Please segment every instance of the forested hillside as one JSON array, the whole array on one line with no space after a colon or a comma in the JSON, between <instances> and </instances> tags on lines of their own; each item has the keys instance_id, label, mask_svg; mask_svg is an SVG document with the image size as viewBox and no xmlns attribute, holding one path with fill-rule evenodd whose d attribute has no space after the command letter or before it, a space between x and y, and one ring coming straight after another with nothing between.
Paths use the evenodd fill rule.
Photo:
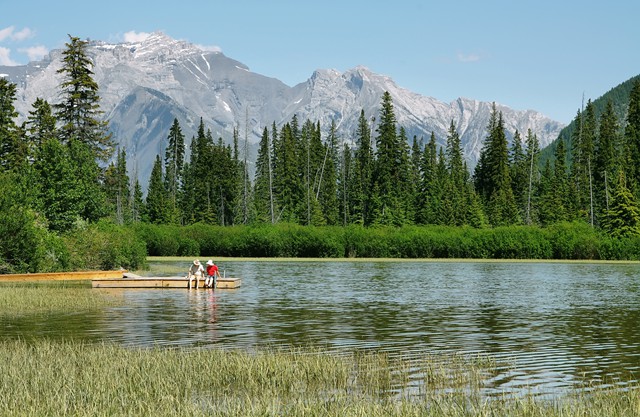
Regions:
<instances>
[{"instance_id":1,"label":"forested hillside","mask_svg":"<svg viewBox=\"0 0 640 417\"><path fill-rule=\"evenodd\" d=\"M196 135L187 141L177 119L168 130L165 155L157 155L145 197L135 172L127 172L125 150L115 150L105 122L100 121L99 93L85 52L86 42L71 36L65 52L59 103L36 100L26 122L18 127L14 106L16 86L0 78L0 236L0 271L12 271L129 265L150 247L143 223L181 227L197 224L222 226L285 224L314 227L400 228L414 226L442 226L494 230L506 227L545 227L566 222L579 222L609 239L625 239L640 234L640 80L633 81L623 120L610 100L599 113L595 102L589 101L576 118L568 148L561 139L552 156L539 168L540 148L536 135L531 132L510 132L516 138L509 148L502 115L494 105L477 167L471 173L464 160L459 134L452 120L444 147L438 147L433 133L429 138L407 137L407 126L398 126L390 93L383 93L375 124L361 113L355 137L338 139L335 123L330 124L325 138L320 122L294 117L280 128L265 128L259 145L255 176L250 179L238 130L234 130L233 147L214 137L202 120ZM109 259L86 265L89 249ZM328 239L344 234L335 231ZM115 162L107 164L116 151Z\"/></svg>"},{"instance_id":2,"label":"forested hillside","mask_svg":"<svg viewBox=\"0 0 640 417\"><path fill-rule=\"evenodd\" d=\"M623 82L610 90L600 97L596 98L592 103L593 109L596 117L600 118L607 108L607 103L612 102L614 112L618 118L620 128L623 130L626 124L626 119L630 95L634 85L640 78L640 74ZM558 143L561 139L565 143L565 148L571 148L572 138L580 121L580 117L578 117L584 108L585 103L581 104L575 119L560 132L558 139L554 141L542 150L541 155L541 160L543 163L548 159L552 158Z\"/></svg>"}]
</instances>

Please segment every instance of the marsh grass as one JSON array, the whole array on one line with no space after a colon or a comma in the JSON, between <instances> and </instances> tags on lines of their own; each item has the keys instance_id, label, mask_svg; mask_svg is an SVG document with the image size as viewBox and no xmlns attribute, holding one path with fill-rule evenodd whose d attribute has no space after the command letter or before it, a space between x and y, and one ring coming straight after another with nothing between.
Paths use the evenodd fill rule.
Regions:
<instances>
[{"instance_id":1,"label":"marsh grass","mask_svg":"<svg viewBox=\"0 0 640 417\"><path fill-rule=\"evenodd\" d=\"M621 391L598 390L580 393L555 401L540 400L533 397L517 398L489 398L481 394L481 377L492 364L467 358L445 359L427 356L419 360L423 389L417 397L400 395L392 388L406 383L417 366L381 353L327 353L305 349L267 349L254 352L242 351L141 348L130 349L114 345L39 340L34 342L12 341L0 342L0 363L4 365L0 384L0 415L77 416L142 415L165 416L502 416L636 416L640 411L640 397L637 390Z\"/></svg>"},{"instance_id":2,"label":"marsh grass","mask_svg":"<svg viewBox=\"0 0 640 417\"><path fill-rule=\"evenodd\" d=\"M70 312L95 311L120 304L121 300L106 293L93 290L87 281L54 281L50 282L26 283L0 283L0 317L17 317L27 315L46 314L59 312L66 313Z\"/></svg>"}]
</instances>

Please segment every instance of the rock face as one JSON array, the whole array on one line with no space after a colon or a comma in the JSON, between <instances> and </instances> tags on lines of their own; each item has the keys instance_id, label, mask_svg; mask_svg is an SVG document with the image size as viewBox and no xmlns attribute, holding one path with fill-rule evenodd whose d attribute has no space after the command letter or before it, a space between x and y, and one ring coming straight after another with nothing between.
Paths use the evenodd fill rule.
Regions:
<instances>
[{"instance_id":1,"label":"rock face","mask_svg":"<svg viewBox=\"0 0 640 417\"><path fill-rule=\"evenodd\" d=\"M230 142L234 126L239 128L241 138L254 145L259 139L265 126L270 128L274 121L278 127L296 115L301 123L306 120L319 121L323 129L328 129L332 120L336 121L340 138L353 143L360 110L364 110L369 121L378 115L383 91L390 91L399 126L405 127L408 136L428 139L433 130L439 144L443 145L452 119L457 127L469 165L475 166L485 136L492 103L460 98L449 104L411 92L396 85L391 78L371 72L366 67L357 67L343 73L333 70L317 70L306 82L290 87L278 80L251 72L247 66L218 52L206 52L189 43L173 39L161 33L156 33L141 42L114 44L97 41L90 41L87 51L94 64L94 77L100 87L101 107L118 144L126 148L130 170L134 169L145 188L156 154L164 154L168 131L175 117L179 120L188 145L201 119L215 136ZM16 67L0 67L0 73L19 86L15 106L23 121L38 96L54 103L59 102L58 93L62 50L53 50L45 60ZM563 125L531 110L519 111L497 104L498 110L502 112L509 140L517 129L523 138L529 128L534 132L543 146L556 139Z\"/></svg>"}]
</instances>

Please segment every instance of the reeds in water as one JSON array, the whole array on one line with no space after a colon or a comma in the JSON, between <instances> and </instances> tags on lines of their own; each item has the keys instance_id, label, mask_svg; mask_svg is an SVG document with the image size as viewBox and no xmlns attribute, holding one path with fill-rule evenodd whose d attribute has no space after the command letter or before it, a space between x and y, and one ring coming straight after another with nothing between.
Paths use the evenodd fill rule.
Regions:
<instances>
[{"instance_id":1,"label":"reeds in water","mask_svg":"<svg viewBox=\"0 0 640 417\"><path fill-rule=\"evenodd\" d=\"M3 367L0 382L0 415L47 415L102 416L120 415L187 416L527 416L637 416L640 411L640 396L638 390L617 391L597 390L551 401L532 398L489 398L481 395L482 376L492 364L483 360L434 357L425 356L417 361L390 357L383 353L328 353L311 349L268 349L255 352L195 349L127 348L115 345L38 340L32 343L21 341L0 341L0 363ZM400 387L419 377L419 395L403 395Z\"/></svg>"},{"instance_id":2,"label":"reeds in water","mask_svg":"<svg viewBox=\"0 0 640 417\"><path fill-rule=\"evenodd\" d=\"M24 283L3 283L0 287L0 317L14 317L27 315L44 314L59 312L97 311L105 307L119 304L120 300L102 292L92 291L90 285L85 282L75 282Z\"/></svg>"}]
</instances>

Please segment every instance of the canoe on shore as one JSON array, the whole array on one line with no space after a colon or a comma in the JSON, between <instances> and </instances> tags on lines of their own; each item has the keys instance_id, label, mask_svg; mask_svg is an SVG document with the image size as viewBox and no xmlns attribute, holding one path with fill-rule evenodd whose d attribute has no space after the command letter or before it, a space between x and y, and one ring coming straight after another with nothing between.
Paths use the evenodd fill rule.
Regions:
<instances>
[{"instance_id":1,"label":"canoe on shore","mask_svg":"<svg viewBox=\"0 0 640 417\"><path fill-rule=\"evenodd\" d=\"M90 280L113 279L122 279L127 270L114 270L112 271L75 271L71 272L39 273L13 274L0 274L0 282L18 282L41 281L53 281L76 280Z\"/></svg>"}]
</instances>

